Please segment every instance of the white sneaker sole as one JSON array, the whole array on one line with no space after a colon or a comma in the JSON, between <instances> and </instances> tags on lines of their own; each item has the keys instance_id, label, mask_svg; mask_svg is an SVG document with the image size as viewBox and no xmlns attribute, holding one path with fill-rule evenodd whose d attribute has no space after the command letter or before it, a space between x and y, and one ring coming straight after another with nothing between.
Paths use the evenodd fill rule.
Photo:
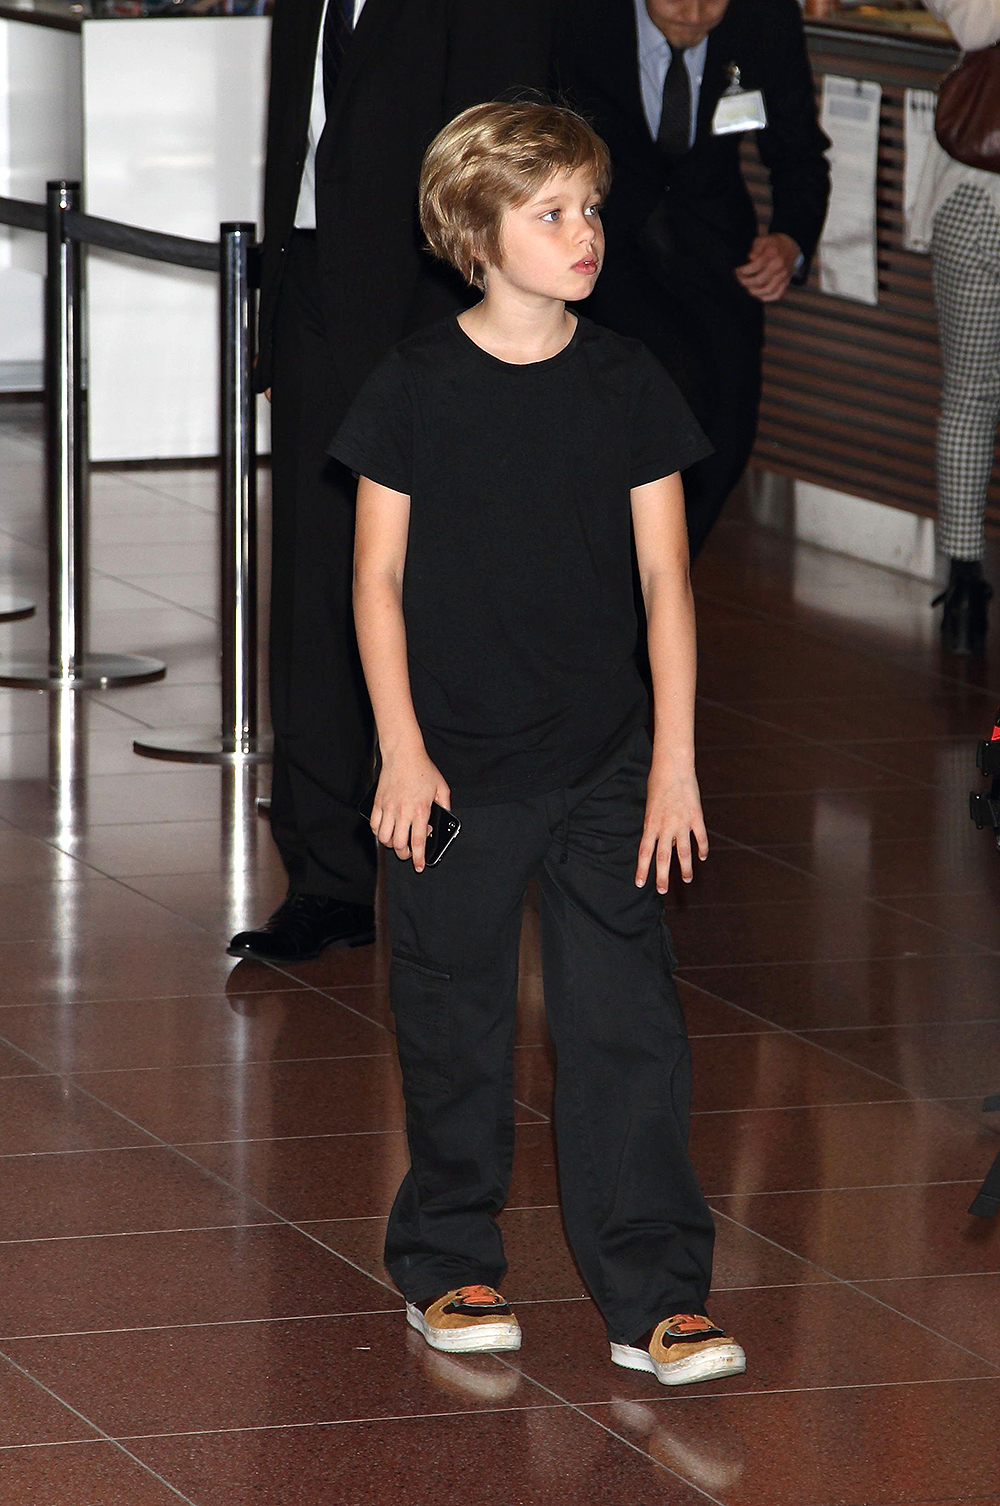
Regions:
<instances>
[{"instance_id":1,"label":"white sneaker sole","mask_svg":"<svg viewBox=\"0 0 1000 1506\"><path fill-rule=\"evenodd\" d=\"M406 1307L407 1323L417 1331L432 1348L447 1353L502 1352L515 1351L521 1347L521 1330L515 1319L479 1324L467 1328L437 1329L428 1324L419 1308L408 1303Z\"/></svg>"},{"instance_id":2,"label":"white sneaker sole","mask_svg":"<svg viewBox=\"0 0 1000 1506\"><path fill-rule=\"evenodd\" d=\"M719 1379L744 1373L746 1368L746 1356L741 1346L734 1342L691 1354L686 1358L667 1364L657 1364L647 1350L614 1343L610 1345L612 1362L621 1367L655 1374L662 1385L682 1385L700 1381Z\"/></svg>"}]
</instances>

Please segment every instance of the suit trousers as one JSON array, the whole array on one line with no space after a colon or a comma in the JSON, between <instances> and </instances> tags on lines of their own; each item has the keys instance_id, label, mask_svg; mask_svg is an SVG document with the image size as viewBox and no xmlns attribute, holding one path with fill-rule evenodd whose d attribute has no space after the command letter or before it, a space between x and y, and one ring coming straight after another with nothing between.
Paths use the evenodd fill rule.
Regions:
<instances>
[{"instance_id":1,"label":"suit trousers","mask_svg":"<svg viewBox=\"0 0 1000 1506\"><path fill-rule=\"evenodd\" d=\"M740 289L729 267L717 269L713 261L697 268L686 260L659 263L653 249L641 249L623 239L616 243L591 299L580 310L623 335L641 339L659 359L678 386L713 447L713 454L683 472L687 523L691 556L696 557L745 469L755 442L761 389L762 307Z\"/></svg>"},{"instance_id":2,"label":"suit trousers","mask_svg":"<svg viewBox=\"0 0 1000 1506\"><path fill-rule=\"evenodd\" d=\"M501 1284L507 1269L496 1215L507 1197L514 1146L514 1046L520 934L527 885L537 879L545 1008L556 1059L554 1115L563 1216L572 1251L614 1342L631 1343L670 1313L703 1312L711 1281L714 1226L687 1152L691 1054L673 974L674 956L653 880L640 890L634 881L650 758L649 736L641 729L590 775L552 793L489 806L458 808L462 829L438 865L417 875L411 863L387 854L386 885L392 954L390 992L401 1064L411 1165L394 1202L386 1238L387 1269L409 1302L421 1302L465 1283Z\"/></svg>"},{"instance_id":3,"label":"suit trousers","mask_svg":"<svg viewBox=\"0 0 1000 1506\"><path fill-rule=\"evenodd\" d=\"M271 812L272 831L293 890L368 905L373 903L377 858L373 835L356 810L370 782L373 753L373 721L356 643L352 610L352 586L355 484L349 471L325 453L345 405L330 356L330 335L322 316L315 236L295 231L290 242L275 313L272 400L272 575L270 635L270 696L275 748Z\"/></svg>"},{"instance_id":4,"label":"suit trousers","mask_svg":"<svg viewBox=\"0 0 1000 1506\"><path fill-rule=\"evenodd\" d=\"M751 456L756 436L761 390L761 338L753 326L728 325L715 315L704 319L699 347L702 361L702 377L712 396L701 398L693 392L691 405L714 451L682 474L691 559L701 551L725 504L742 477Z\"/></svg>"}]
</instances>

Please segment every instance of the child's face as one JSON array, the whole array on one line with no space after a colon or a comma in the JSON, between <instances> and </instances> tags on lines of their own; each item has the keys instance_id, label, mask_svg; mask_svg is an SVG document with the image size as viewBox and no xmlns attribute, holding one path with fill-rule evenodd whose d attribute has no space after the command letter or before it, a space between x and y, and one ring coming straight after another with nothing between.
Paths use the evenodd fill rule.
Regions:
<instances>
[{"instance_id":1,"label":"child's face","mask_svg":"<svg viewBox=\"0 0 1000 1506\"><path fill-rule=\"evenodd\" d=\"M572 174L558 173L549 178L526 203L505 213L502 230L503 266L488 269L488 279L498 278L521 291L563 301L577 301L588 296L595 284L604 256L604 236L600 218L600 202L592 178L585 168Z\"/></svg>"}]
</instances>

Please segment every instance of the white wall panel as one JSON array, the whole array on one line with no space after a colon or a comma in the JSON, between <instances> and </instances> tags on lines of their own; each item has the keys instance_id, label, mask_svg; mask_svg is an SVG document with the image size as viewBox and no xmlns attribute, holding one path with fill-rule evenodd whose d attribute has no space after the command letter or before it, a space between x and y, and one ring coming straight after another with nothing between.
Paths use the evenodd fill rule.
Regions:
<instances>
[{"instance_id":1,"label":"white wall panel","mask_svg":"<svg viewBox=\"0 0 1000 1506\"><path fill-rule=\"evenodd\" d=\"M84 177L88 212L170 233L214 240L222 220L260 221L269 21L264 18L189 18L89 21L83 25ZM95 250L89 254L90 366L90 435L93 460L203 456L217 452L217 279L213 274L162 266ZM266 415L262 405L261 448L267 448Z\"/></svg>"},{"instance_id":2,"label":"white wall panel","mask_svg":"<svg viewBox=\"0 0 1000 1506\"><path fill-rule=\"evenodd\" d=\"M35 201L43 200L48 179L82 177L81 42L79 34L8 19L0 19L0 194ZM0 227L0 388L40 386L43 347L42 326L42 280L44 269L44 240L39 234Z\"/></svg>"}]
</instances>

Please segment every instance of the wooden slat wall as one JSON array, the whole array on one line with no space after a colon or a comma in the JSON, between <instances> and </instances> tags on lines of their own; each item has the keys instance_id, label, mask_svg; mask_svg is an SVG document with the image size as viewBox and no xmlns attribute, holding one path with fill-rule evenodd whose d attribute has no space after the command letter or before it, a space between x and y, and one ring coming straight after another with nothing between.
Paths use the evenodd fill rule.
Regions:
<instances>
[{"instance_id":1,"label":"wooden slat wall","mask_svg":"<svg viewBox=\"0 0 1000 1506\"><path fill-rule=\"evenodd\" d=\"M877 80L883 86L877 192L879 303L876 308L820 293L815 266L806 287L789 291L782 303L768 310L760 429L753 462L758 467L929 515L935 512L934 451L940 368L929 259L902 249L903 100L905 87L934 88L954 57L950 50L900 46L889 49L827 35L809 41L818 86L824 73ZM768 222L769 200L766 176L752 148L747 149L745 168L763 225ZM1000 524L1000 468L995 467L987 515L992 524Z\"/></svg>"}]
</instances>

